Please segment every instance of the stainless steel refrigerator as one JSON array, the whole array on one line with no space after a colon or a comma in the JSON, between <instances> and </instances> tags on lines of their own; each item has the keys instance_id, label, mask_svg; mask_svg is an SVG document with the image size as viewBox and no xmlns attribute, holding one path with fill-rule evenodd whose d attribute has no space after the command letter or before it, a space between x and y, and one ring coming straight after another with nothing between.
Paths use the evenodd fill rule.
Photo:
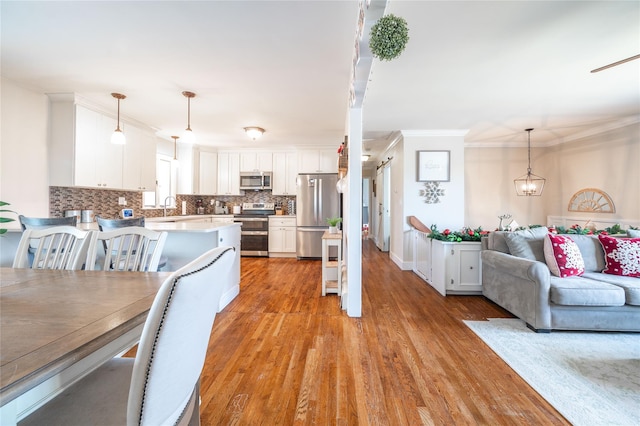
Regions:
<instances>
[{"instance_id":1,"label":"stainless steel refrigerator","mask_svg":"<svg viewBox=\"0 0 640 426\"><path fill-rule=\"evenodd\" d=\"M322 235L328 229L327 218L338 217L340 209L339 202L339 194L336 188L338 180L338 174L299 174L297 178L297 210L296 214L297 224L297 258L322 258Z\"/></svg>"}]
</instances>

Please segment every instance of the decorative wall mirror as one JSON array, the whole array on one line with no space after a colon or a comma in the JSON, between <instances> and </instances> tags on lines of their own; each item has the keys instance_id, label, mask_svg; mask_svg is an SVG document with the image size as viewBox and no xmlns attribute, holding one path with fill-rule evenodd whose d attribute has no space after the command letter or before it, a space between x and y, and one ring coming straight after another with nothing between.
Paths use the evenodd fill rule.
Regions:
<instances>
[{"instance_id":1,"label":"decorative wall mirror","mask_svg":"<svg viewBox=\"0 0 640 426\"><path fill-rule=\"evenodd\" d=\"M577 212L590 212L611 213L615 213L615 207L611 198L603 191L593 188L585 188L575 193L571 199L568 206L568 211Z\"/></svg>"}]
</instances>

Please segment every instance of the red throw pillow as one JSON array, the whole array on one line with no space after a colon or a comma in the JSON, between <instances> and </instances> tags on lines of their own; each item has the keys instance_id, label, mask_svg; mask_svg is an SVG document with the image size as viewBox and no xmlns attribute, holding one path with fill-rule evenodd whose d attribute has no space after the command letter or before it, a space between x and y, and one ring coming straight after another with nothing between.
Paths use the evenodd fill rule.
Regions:
<instances>
[{"instance_id":1,"label":"red throw pillow","mask_svg":"<svg viewBox=\"0 0 640 426\"><path fill-rule=\"evenodd\" d=\"M570 238L565 236L549 233L544 237L544 250L545 260L550 271L554 275L562 278L581 275L584 273L585 265L580 251L576 243Z\"/></svg>"},{"instance_id":2,"label":"red throw pillow","mask_svg":"<svg viewBox=\"0 0 640 426\"><path fill-rule=\"evenodd\" d=\"M616 238L601 234L597 236L604 250L606 267L602 272L607 274L620 275L634 277L640 277L640 238Z\"/></svg>"}]
</instances>

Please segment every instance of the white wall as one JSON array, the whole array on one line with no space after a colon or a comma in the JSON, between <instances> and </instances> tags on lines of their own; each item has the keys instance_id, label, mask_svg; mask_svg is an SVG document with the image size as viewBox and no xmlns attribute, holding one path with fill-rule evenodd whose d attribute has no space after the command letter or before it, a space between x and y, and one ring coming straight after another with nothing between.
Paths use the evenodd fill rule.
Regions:
<instances>
[{"instance_id":1,"label":"white wall","mask_svg":"<svg viewBox=\"0 0 640 426\"><path fill-rule=\"evenodd\" d=\"M0 200L11 203L8 208L26 216L49 217L49 189L47 151L47 134L48 98L43 94L20 87L10 80L2 77L1 82L0 178ZM10 222L5 228L19 228L18 223Z\"/></svg>"},{"instance_id":2,"label":"white wall","mask_svg":"<svg viewBox=\"0 0 640 426\"><path fill-rule=\"evenodd\" d=\"M459 229L465 226L464 218L465 194L465 161L464 138L466 131L402 131L402 139L387 156L393 156L391 175L391 231L390 258L402 269L411 270L413 258L412 249L411 228L408 223L408 216L415 216L427 226L434 224L442 231L446 228ZM450 181L440 183L441 187L445 192L438 203L428 204L420 193L424 186L424 182L417 182L417 152L421 150L441 150L450 151Z\"/></svg>"},{"instance_id":3,"label":"white wall","mask_svg":"<svg viewBox=\"0 0 640 426\"><path fill-rule=\"evenodd\" d=\"M543 194L539 197L520 197L515 194L513 180L527 172L527 148L478 148L466 147L465 152L465 224L475 228L479 226L486 230L495 230L499 223L498 215L508 213L521 225L539 224L547 225L547 216L560 216L583 217L585 222L590 219L599 218L640 221L640 123L552 146L532 149L532 172L547 179ZM585 188L595 188L605 191L614 201L617 211L613 214L568 212L568 204L574 193Z\"/></svg>"}]
</instances>

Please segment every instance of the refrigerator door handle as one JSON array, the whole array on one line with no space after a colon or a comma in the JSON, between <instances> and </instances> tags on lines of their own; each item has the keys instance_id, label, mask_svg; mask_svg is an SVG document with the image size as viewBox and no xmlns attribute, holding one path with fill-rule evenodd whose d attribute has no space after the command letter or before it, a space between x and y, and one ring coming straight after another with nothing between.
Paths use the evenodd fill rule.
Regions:
<instances>
[{"instance_id":1,"label":"refrigerator door handle","mask_svg":"<svg viewBox=\"0 0 640 426\"><path fill-rule=\"evenodd\" d=\"M314 213L313 211L314 217L314 223L317 224L318 222L318 212L319 196L319 192L320 180L318 179L314 179L315 183L314 188Z\"/></svg>"},{"instance_id":2,"label":"refrigerator door handle","mask_svg":"<svg viewBox=\"0 0 640 426\"><path fill-rule=\"evenodd\" d=\"M318 179L318 197L316 198L317 202L316 207L317 205L318 212L316 215L316 225L321 226L323 225L322 219L320 216L320 212L321 212L323 208L322 203L322 179Z\"/></svg>"}]
</instances>

